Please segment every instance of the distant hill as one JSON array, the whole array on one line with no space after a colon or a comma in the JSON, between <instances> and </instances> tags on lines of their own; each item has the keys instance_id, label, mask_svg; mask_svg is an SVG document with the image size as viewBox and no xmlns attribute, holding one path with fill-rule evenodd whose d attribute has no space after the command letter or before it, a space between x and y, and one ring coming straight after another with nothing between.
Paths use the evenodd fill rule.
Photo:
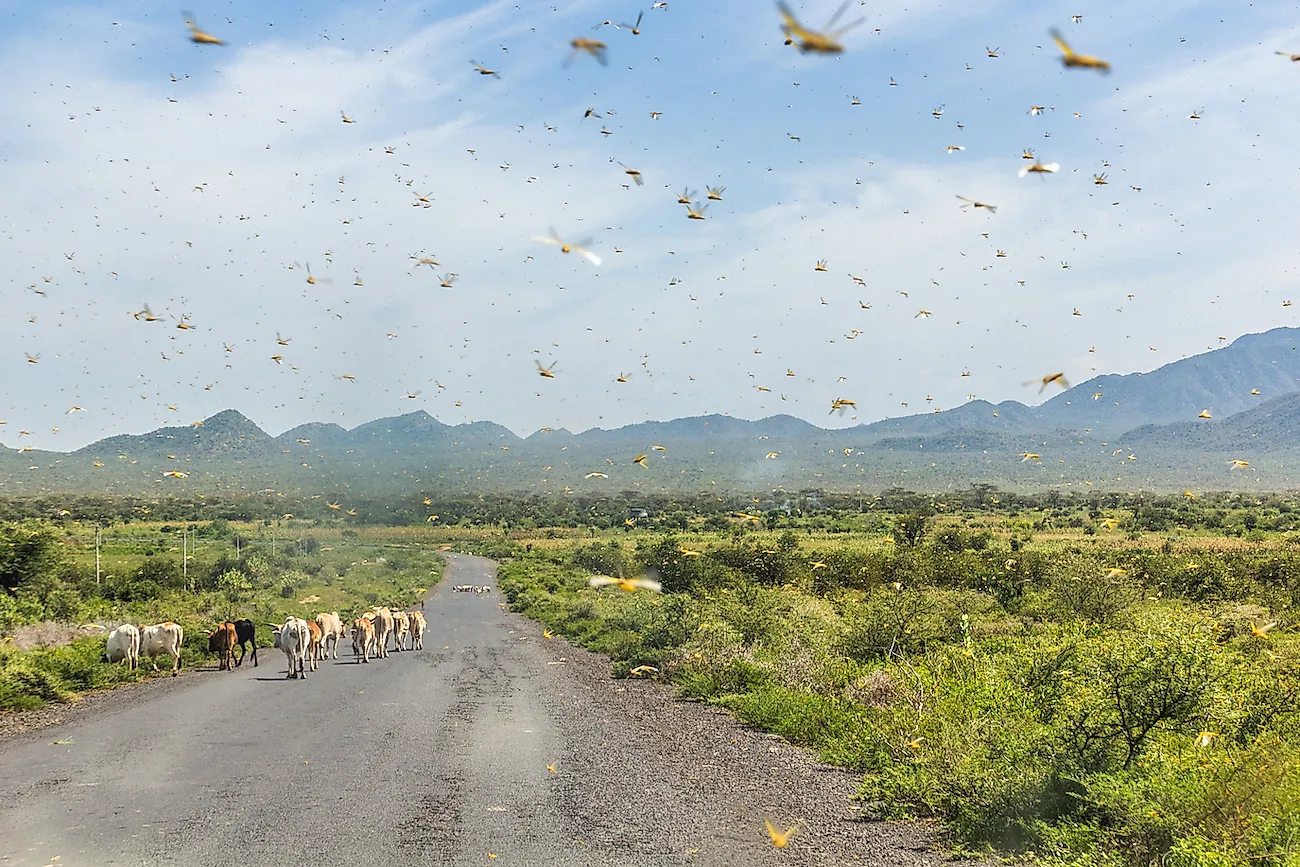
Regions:
<instances>
[{"instance_id":1,"label":"distant hill","mask_svg":"<svg viewBox=\"0 0 1300 867\"><path fill-rule=\"evenodd\" d=\"M225 410L199 424L110 437L68 454L0 448L0 493L99 491L150 495L222 489L387 493L412 491L562 493L569 491L672 491L788 489L869 490L898 485L918 490L940 490L982 481L1023 490L1072 485L1114 488L1178 489L1199 485L1218 488L1283 489L1300 485L1300 329L1282 328L1241 337L1228 346L1167 365L1149 373L1095 377L1034 408L1011 400L995 405L979 399L945 412L920 414L831 431L785 414L753 421L718 415L644 422L610 430L539 430L524 438L491 421L448 426L423 411L367 422L351 430L332 423L308 423L272 437L236 410ZM1252 461L1248 473L1228 469L1233 458ZM644 468L632 462L640 453L648 456ZM1196 417L1209 408L1212 419Z\"/></svg>"},{"instance_id":2,"label":"distant hill","mask_svg":"<svg viewBox=\"0 0 1300 867\"><path fill-rule=\"evenodd\" d=\"M1012 400L995 405L979 399L945 412L887 419L864 427L878 436L935 435L941 432L981 429L1021 433L1090 429L1096 433L1112 437L1141 426L1194 420L1205 409L1222 418L1250 409L1273 397L1300 392L1300 328L1281 327L1262 333L1244 335L1225 347L1167 364L1151 372L1122 375L1105 374L1085 381L1033 408Z\"/></svg>"},{"instance_id":3,"label":"distant hill","mask_svg":"<svg viewBox=\"0 0 1300 867\"><path fill-rule=\"evenodd\" d=\"M1300 391L1300 329L1281 327L1262 333L1244 335L1223 348L1177 361L1149 373L1098 376L1046 402L1031 415L1036 423L1059 428L1092 428L1098 432L1117 433L1142 425L1194 420L1204 408L1223 418L1256 407L1264 399ZM1093 400L1091 395L1100 393L1103 397Z\"/></svg>"},{"instance_id":4,"label":"distant hill","mask_svg":"<svg viewBox=\"0 0 1300 867\"><path fill-rule=\"evenodd\" d=\"M1126 438L1127 443L1148 448L1236 451L1246 454L1292 449L1300 445L1300 392L1271 399L1254 408L1223 419L1215 418L1160 426L1146 425L1131 431Z\"/></svg>"}]
</instances>

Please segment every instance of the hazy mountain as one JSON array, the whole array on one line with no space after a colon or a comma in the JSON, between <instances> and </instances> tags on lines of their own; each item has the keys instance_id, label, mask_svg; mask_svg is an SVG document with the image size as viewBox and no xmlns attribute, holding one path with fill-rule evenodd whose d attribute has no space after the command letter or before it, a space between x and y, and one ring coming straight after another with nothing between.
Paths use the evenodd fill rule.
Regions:
<instances>
[{"instance_id":1,"label":"hazy mountain","mask_svg":"<svg viewBox=\"0 0 1300 867\"><path fill-rule=\"evenodd\" d=\"M864 427L872 435L893 437L903 435L932 436L944 432L980 429L1020 433L1091 429L1095 433L1112 437L1141 426L1195 420L1202 410L1210 409L1215 417L1224 417L1259 406L1265 399L1300 391L1300 329L1281 327L1262 333L1244 335L1225 347L1174 362L1147 373L1101 375L1081 383L1033 408L1012 400L995 406L979 399L947 411L884 420Z\"/></svg>"},{"instance_id":2,"label":"hazy mountain","mask_svg":"<svg viewBox=\"0 0 1300 867\"><path fill-rule=\"evenodd\" d=\"M300 425L287 431L276 437L277 442L287 445L292 444L304 445L314 444L320 447L329 446L347 446L351 444L351 436L349 431L336 423L313 422Z\"/></svg>"},{"instance_id":3,"label":"hazy mountain","mask_svg":"<svg viewBox=\"0 0 1300 867\"><path fill-rule=\"evenodd\" d=\"M1300 481L1300 329L1278 328L1144 374L1097 376L1034 408L1011 400L995 405L979 399L944 412L930 412L832 431L784 414L753 421L718 415L645 422L608 430L538 430L524 439L491 421L448 426L423 411L368 422L350 430L333 423L309 423L272 437L234 409L223 411L197 425L110 437L68 454L0 448L0 493L93 490L154 494L187 489L228 488L379 492L408 490L507 491L560 494L567 490L688 490L789 488L868 489L894 485L933 490L982 480L1021 489L1074 484L1122 488L1178 488L1195 483L1220 487L1291 487ZM1251 460L1251 473L1231 472L1228 460ZM646 454L645 467L632 459ZM1210 408L1213 418L1196 418Z\"/></svg>"},{"instance_id":4,"label":"hazy mountain","mask_svg":"<svg viewBox=\"0 0 1300 867\"><path fill-rule=\"evenodd\" d=\"M1300 390L1300 329L1281 327L1262 333L1244 335L1223 348L1177 361L1145 374L1105 375L1093 378L1041 405L1034 414L1034 421L1059 428L1092 428L1099 432L1116 433L1147 424L1163 424L1182 420L1194 421L1202 410L1208 409L1221 418L1258 406L1262 400ZM1092 394L1103 395L1093 401Z\"/></svg>"},{"instance_id":5,"label":"hazy mountain","mask_svg":"<svg viewBox=\"0 0 1300 867\"><path fill-rule=\"evenodd\" d=\"M1238 451L1244 455L1300 447L1300 391L1272 399L1254 408L1223 419L1215 418L1160 426L1146 425L1129 432L1125 437L1125 442L1135 447L1224 451Z\"/></svg>"}]
</instances>

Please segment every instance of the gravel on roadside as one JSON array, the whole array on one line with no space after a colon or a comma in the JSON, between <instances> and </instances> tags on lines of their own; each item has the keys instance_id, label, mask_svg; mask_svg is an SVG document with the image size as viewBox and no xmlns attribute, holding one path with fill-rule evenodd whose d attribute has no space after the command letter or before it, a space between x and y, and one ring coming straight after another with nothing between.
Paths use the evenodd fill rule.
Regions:
<instances>
[{"instance_id":1,"label":"gravel on roadside","mask_svg":"<svg viewBox=\"0 0 1300 867\"><path fill-rule=\"evenodd\" d=\"M776 736L749 729L726 710L706 704L677 700L672 686L646 680L611 678L609 659L570 644L561 638L544 639L541 626L517 613L505 614L522 641L536 642L549 658L548 664L564 665L574 692L555 697L566 709L559 717L575 753L565 760L581 768L584 782L654 775L646 781L644 803L618 803L618 812L631 816L657 809L650 797L668 794L701 807L700 823L715 822L714 830L737 841L737 863L748 863L742 852L756 842L768 848L763 819L797 829L780 861L793 865L935 865L956 860L944 850L942 828L938 823L874 821L856 800L860 774L820 762L815 755ZM653 839L630 840L627 825L604 822L600 791L569 791L570 815L591 818L586 827L574 828L575 835L587 839L620 835L620 843L653 848ZM654 761L638 769L650 744Z\"/></svg>"}]
</instances>

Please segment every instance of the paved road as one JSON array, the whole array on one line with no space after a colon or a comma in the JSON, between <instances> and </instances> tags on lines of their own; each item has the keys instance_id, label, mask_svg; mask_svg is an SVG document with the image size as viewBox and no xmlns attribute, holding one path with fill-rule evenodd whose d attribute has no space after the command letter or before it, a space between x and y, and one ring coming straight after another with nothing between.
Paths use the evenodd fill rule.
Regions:
<instances>
[{"instance_id":1,"label":"paved road","mask_svg":"<svg viewBox=\"0 0 1300 867\"><path fill-rule=\"evenodd\" d=\"M662 686L610 681L606 662L558 641L544 641L536 625L501 609L498 595L451 593L452 584L493 584L494 563L451 554L445 579L427 599L427 649L357 666L349 650L304 681L285 681L284 654L267 650L260 667L196 675L187 686L106 707L95 714L0 743L0 864L115 864L254 865L414 863L447 865L888 864L939 863L923 834L910 827L846 821L852 778L819 766L791 747L743 729L709 708L670 702ZM802 825L788 849L775 851L762 835L764 814Z\"/></svg>"}]
</instances>

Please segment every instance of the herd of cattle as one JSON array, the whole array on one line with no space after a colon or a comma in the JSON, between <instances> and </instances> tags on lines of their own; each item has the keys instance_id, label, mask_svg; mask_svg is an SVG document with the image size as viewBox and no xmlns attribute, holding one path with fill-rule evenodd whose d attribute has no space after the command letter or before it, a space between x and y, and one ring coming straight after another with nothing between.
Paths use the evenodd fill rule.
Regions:
<instances>
[{"instance_id":1,"label":"herd of cattle","mask_svg":"<svg viewBox=\"0 0 1300 867\"><path fill-rule=\"evenodd\" d=\"M319 613L311 622L291 615L283 624L270 624L274 634L274 647L284 651L288 661L288 678L305 678L308 671L316 671L321 659L329 655L338 660L338 645L348 634L348 629L338 612ZM395 651L422 649L427 623L421 610L393 611L386 607L379 607L366 612L352 622L351 635L355 661L366 663L372 658L387 658L390 640ZM149 658L157 672L157 656L164 655L172 657L172 676L179 673L183 631L179 624L168 622L147 627L124 624L109 632L104 660L109 663L126 662L131 670L137 670L142 655ZM209 651L219 655L219 670L232 670L241 665L250 644L254 667L258 665L256 626L250 619L224 622L208 636Z\"/></svg>"}]
</instances>

